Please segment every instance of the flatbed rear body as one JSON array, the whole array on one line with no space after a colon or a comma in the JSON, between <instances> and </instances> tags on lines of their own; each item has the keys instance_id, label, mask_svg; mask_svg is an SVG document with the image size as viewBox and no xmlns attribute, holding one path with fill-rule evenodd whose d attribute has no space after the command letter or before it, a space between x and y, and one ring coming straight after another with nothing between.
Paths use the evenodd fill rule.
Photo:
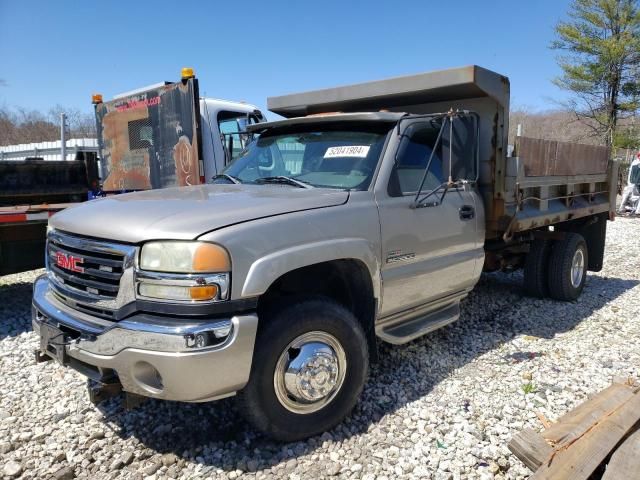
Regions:
<instances>
[{"instance_id":1,"label":"flatbed rear body","mask_svg":"<svg viewBox=\"0 0 640 480\"><path fill-rule=\"evenodd\" d=\"M88 193L98 186L98 169L96 155L85 155L79 152L78 157L86 157L75 160L46 160L36 159L0 161L0 275L9 274L44 267L43 252L46 240L46 230L49 217L68 206L87 200Z\"/></svg>"}]
</instances>

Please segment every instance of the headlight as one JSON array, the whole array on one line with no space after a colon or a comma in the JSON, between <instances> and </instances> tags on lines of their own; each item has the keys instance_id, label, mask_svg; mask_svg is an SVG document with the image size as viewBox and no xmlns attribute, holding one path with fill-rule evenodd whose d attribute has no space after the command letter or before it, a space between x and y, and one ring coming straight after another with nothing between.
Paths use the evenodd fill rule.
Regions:
<instances>
[{"instance_id":1,"label":"headlight","mask_svg":"<svg viewBox=\"0 0 640 480\"><path fill-rule=\"evenodd\" d=\"M231 268L231 263L228 253L221 246L203 242L187 242L173 241L171 242L151 242L143 245L140 256L139 269L160 272L189 273L208 273L229 272Z\"/></svg>"},{"instance_id":2,"label":"headlight","mask_svg":"<svg viewBox=\"0 0 640 480\"><path fill-rule=\"evenodd\" d=\"M217 245L204 242L165 241L167 242L150 242L142 246L139 262L139 268L136 273L137 293L139 297L164 301L193 302L220 301L228 299L229 275L232 264L229 255L225 249Z\"/></svg>"}]
</instances>

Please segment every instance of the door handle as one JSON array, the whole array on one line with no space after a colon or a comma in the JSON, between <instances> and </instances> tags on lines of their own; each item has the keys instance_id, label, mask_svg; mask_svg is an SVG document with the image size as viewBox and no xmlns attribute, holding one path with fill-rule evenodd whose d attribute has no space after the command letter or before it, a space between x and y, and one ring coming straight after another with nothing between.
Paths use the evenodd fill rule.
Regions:
<instances>
[{"instance_id":1,"label":"door handle","mask_svg":"<svg viewBox=\"0 0 640 480\"><path fill-rule=\"evenodd\" d=\"M459 210L459 216L461 220L470 220L474 218L475 216L475 209L473 206L469 205L463 205Z\"/></svg>"}]
</instances>

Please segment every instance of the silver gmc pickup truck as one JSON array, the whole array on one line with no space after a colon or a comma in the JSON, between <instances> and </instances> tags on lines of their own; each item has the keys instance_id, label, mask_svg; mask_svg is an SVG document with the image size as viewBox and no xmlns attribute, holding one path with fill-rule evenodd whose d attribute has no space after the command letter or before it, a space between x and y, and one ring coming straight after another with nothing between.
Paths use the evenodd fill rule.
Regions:
<instances>
[{"instance_id":1,"label":"silver gmc pickup truck","mask_svg":"<svg viewBox=\"0 0 640 480\"><path fill-rule=\"evenodd\" d=\"M34 284L33 325L41 340L36 360L55 360L88 376L94 402L123 390L129 398L149 397L186 402L205 402L237 394L240 410L255 427L275 438L288 441L318 434L338 424L353 408L367 378L369 364L377 358L377 341L403 344L458 319L460 304L484 271L524 269L524 287L527 294L567 301L576 299L584 287L587 271L602 268L606 222L613 217L616 171L605 148L518 137L513 155L507 155L509 84L507 77L473 66L268 99L269 109L287 118L251 126L252 143L211 184L134 193L89 202L54 215L49 222L46 273Z\"/></svg>"}]
</instances>

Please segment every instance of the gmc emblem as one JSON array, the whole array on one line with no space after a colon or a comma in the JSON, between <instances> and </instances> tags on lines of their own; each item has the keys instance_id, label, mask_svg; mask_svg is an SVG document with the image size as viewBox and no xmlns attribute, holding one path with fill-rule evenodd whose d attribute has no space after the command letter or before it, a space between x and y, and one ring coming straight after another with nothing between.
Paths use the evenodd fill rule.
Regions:
<instances>
[{"instance_id":1,"label":"gmc emblem","mask_svg":"<svg viewBox=\"0 0 640 480\"><path fill-rule=\"evenodd\" d=\"M80 265L83 263L84 259L80 257L76 257L72 255L68 255L62 252L56 252L56 265L64 269L71 271L80 273L84 273L84 268Z\"/></svg>"}]
</instances>

